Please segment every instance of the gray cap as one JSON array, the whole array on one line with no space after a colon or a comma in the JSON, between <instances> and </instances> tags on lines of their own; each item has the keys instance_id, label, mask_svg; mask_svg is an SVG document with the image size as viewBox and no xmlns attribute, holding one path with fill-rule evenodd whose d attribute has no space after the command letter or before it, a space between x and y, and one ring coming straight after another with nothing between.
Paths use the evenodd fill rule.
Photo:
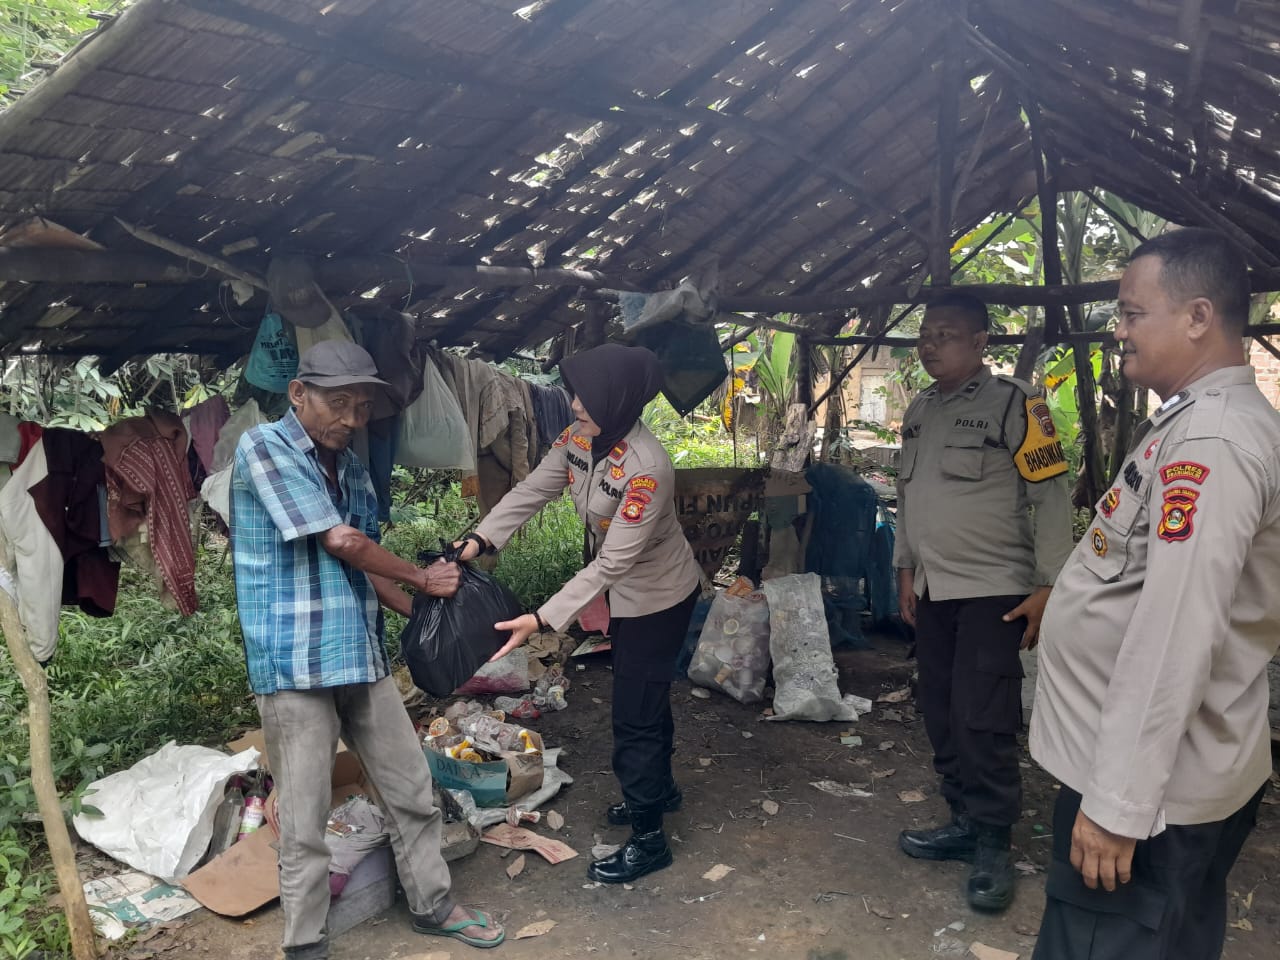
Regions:
<instances>
[{"instance_id":1,"label":"gray cap","mask_svg":"<svg viewBox=\"0 0 1280 960\"><path fill-rule=\"evenodd\" d=\"M311 268L303 256L288 254L273 257L269 265L266 279L270 298L277 312L296 326L314 328L323 324L333 314L333 308L315 281Z\"/></svg>"},{"instance_id":2,"label":"gray cap","mask_svg":"<svg viewBox=\"0 0 1280 960\"><path fill-rule=\"evenodd\" d=\"M314 345L301 356L295 379L312 386L328 389L359 384L368 384L377 388L377 394L382 403L375 401L374 418L389 416L401 408L398 392L386 381L378 377L377 367L367 350L348 340L336 339L323 341Z\"/></svg>"}]
</instances>

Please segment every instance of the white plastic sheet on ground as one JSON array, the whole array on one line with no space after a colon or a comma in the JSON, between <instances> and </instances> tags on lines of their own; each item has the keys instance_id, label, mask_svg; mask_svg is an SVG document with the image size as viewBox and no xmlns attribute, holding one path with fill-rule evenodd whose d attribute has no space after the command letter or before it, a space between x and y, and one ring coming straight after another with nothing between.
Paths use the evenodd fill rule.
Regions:
<instances>
[{"instance_id":1,"label":"white plastic sheet on ground","mask_svg":"<svg viewBox=\"0 0 1280 960\"><path fill-rule=\"evenodd\" d=\"M851 721L871 709L870 701L853 695L840 696L837 673L833 660L821 593L820 576L811 573L791 575L765 581L763 587L770 611L770 648L775 682L774 713L770 720Z\"/></svg>"},{"instance_id":2,"label":"white plastic sheet on ground","mask_svg":"<svg viewBox=\"0 0 1280 960\"><path fill-rule=\"evenodd\" d=\"M229 777L257 768L259 753L254 747L232 756L201 746L179 746L172 741L128 769L93 782L85 801L102 812L102 817L80 813L72 822L81 837L109 856L147 874L167 880L186 876L203 856L211 838L214 815Z\"/></svg>"}]
</instances>

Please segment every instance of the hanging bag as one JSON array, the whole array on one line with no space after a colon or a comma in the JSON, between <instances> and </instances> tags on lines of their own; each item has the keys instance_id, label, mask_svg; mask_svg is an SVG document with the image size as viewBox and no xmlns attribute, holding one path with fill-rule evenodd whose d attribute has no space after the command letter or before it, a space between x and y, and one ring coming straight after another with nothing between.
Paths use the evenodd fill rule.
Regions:
<instances>
[{"instance_id":1,"label":"hanging bag","mask_svg":"<svg viewBox=\"0 0 1280 960\"><path fill-rule=\"evenodd\" d=\"M296 376L299 358L296 345L277 313L266 313L262 320L244 371L244 378L254 386L272 393L285 394L289 382Z\"/></svg>"}]
</instances>

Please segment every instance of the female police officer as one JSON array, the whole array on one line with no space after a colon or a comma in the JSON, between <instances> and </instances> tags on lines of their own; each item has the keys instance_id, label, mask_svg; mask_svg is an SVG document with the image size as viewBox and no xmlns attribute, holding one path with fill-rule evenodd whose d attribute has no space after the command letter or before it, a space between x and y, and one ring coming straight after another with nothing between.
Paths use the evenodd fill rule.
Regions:
<instances>
[{"instance_id":1,"label":"female police officer","mask_svg":"<svg viewBox=\"0 0 1280 960\"><path fill-rule=\"evenodd\" d=\"M662 813L678 809L681 798L670 768L674 727L669 699L674 667L698 593L699 571L675 513L673 464L663 447L638 417L661 386L661 372L656 358L648 349L607 344L564 359L560 366L576 418L529 477L506 495L470 536L462 560L503 546L523 523L568 487L591 544L593 560L535 612L496 626L512 635L495 659L509 652L541 628L563 630L594 598L607 591L611 612L614 684L612 709L613 767L625 800L608 809L610 823L632 825L631 839L616 853L589 865L589 878L606 883L624 883L671 864L672 856L662 829Z\"/></svg>"}]
</instances>

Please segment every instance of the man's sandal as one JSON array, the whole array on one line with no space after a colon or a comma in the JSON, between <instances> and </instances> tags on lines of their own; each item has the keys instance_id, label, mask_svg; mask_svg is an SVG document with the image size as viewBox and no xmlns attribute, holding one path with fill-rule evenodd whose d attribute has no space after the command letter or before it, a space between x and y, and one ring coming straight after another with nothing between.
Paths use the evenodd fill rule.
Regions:
<instances>
[{"instance_id":1,"label":"man's sandal","mask_svg":"<svg viewBox=\"0 0 1280 960\"><path fill-rule=\"evenodd\" d=\"M468 910L469 917L452 924L442 925L429 924L415 916L413 923L414 931L423 935L444 937L456 940L470 946L483 949L495 947L505 941L505 931L501 931L498 937L489 940L466 936L460 931L473 926L488 929L495 926L488 915L478 910Z\"/></svg>"}]
</instances>

